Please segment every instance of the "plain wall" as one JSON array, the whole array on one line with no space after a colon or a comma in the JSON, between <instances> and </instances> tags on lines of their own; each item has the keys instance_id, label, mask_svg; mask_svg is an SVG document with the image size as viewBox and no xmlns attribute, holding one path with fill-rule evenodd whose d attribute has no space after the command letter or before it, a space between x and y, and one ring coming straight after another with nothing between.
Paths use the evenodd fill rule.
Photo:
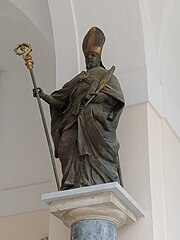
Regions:
<instances>
[{"instance_id":1,"label":"plain wall","mask_svg":"<svg viewBox=\"0 0 180 240\"><path fill-rule=\"evenodd\" d=\"M37 212L32 212L25 214L17 215L1 218L0 219L0 239L3 240L9 240L13 239L20 240L39 240L44 237L48 236L49 226L49 215L48 211L39 211Z\"/></svg>"}]
</instances>

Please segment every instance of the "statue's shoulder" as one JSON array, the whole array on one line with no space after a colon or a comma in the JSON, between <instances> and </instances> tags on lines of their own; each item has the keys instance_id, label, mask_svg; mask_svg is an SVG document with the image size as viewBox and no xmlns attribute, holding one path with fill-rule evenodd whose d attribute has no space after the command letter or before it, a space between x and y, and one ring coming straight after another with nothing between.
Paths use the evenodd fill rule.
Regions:
<instances>
[{"instance_id":1,"label":"statue's shoulder","mask_svg":"<svg viewBox=\"0 0 180 240\"><path fill-rule=\"evenodd\" d=\"M98 79L101 79L108 70L103 68L103 67L98 66L100 67L95 67L87 71L90 77L94 77Z\"/></svg>"},{"instance_id":2,"label":"statue's shoulder","mask_svg":"<svg viewBox=\"0 0 180 240\"><path fill-rule=\"evenodd\" d=\"M91 73L98 72L103 72L103 73L107 72L107 69L104 68L100 66L96 67L95 67L88 70L87 72Z\"/></svg>"}]
</instances>

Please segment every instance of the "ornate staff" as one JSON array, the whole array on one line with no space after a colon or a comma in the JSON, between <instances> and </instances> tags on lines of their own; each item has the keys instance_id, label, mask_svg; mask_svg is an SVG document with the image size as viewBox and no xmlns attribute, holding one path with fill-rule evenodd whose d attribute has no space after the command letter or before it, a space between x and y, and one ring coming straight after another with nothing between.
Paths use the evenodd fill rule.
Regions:
<instances>
[{"instance_id":1,"label":"ornate staff","mask_svg":"<svg viewBox=\"0 0 180 240\"><path fill-rule=\"evenodd\" d=\"M56 167L55 160L53 153L53 150L51 142L50 137L47 126L43 109L41 102L39 93L36 82L33 70L33 65L34 63L30 54L32 50L31 45L26 43L20 43L22 44L18 44L14 50L16 54L16 55L23 56L23 58L25 62L26 67L29 69L33 85L37 98L37 100L41 116L43 124L46 137L50 154L51 158L51 160L55 177L57 188L59 192L60 189L60 185Z\"/></svg>"}]
</instances>

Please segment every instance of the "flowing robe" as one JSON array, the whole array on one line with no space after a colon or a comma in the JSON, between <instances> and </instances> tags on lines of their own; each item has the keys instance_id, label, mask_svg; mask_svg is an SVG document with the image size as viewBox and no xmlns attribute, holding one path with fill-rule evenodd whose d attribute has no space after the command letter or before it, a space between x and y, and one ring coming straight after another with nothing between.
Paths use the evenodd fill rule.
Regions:
<instances>
[{"instance_id":1,"label":"flowing robe","mask_svg":"<svg viewBox=\"0 0 180 240\"><path fill-rule=\"evenodd\" d=\"M89 76L81 81L77 76L63 86L62 89L53 92L51 96L53 97L61 103L61 107L57 107L51 106L51 132L55 147L55 154L61 161L63 177L61 188L62 190L110 182L121 182L119 171L120 170L118 154L119 144L116 137L116 130L121 113L124 106L124 99L122 91L118 81L116 77L113 74L101 92L107 95L106 101L100 103L96 103L92 101L86 106L87 96L97 81L100 82L107 70L101 67L96 67L88 70ZM113 114L114 119L109 119L110 114Z\"/></svg>"}]
</instances>

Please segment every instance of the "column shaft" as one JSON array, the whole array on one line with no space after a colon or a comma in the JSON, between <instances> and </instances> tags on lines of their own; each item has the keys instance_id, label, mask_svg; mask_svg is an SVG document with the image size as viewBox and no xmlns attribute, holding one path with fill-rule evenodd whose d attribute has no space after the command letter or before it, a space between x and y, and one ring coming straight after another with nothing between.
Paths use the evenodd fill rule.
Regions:
<instances>
[{"instance_id":1,"label":"column shaft","mask_svg":"<svg viewBox=\"0 0 180 240\"><path fill-rule=\"evenodd\" d=\"M71 227L71 240L116 240L117 238L117 229L116 225L111 222L107 220L90 219L88 220L83 220L75 222Z\"/></svg>"}]
</instances>

